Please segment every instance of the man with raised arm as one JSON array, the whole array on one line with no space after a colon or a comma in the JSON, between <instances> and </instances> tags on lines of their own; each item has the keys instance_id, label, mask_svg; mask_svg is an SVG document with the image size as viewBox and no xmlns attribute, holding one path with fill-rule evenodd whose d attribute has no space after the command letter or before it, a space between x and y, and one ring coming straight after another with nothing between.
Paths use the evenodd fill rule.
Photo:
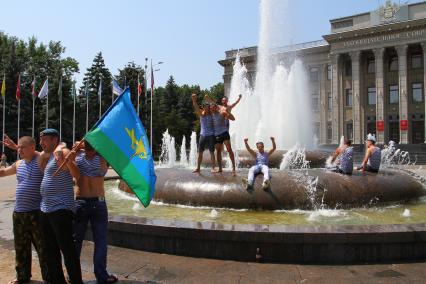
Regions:
<instances>
[{"instance_id":1,"label":"man with raised arm","mask_svg":"<svg viewBox=\"0 0 426 284\"><path fill-rule=\"evenodd\" d=\"M196 94L192 94L192 103L195 111L200 120L200 135L198 147L198 151L197 166L193 173L199 173L200 171L202 161L203 157L203 153L205 149L208 149L210 153L212 166L212 172L215 172L215 158L214 154L215 146L215 135L213 124L213 120L209 105L210 104L204 103L202 111L199 107L196 100L197 96Z\"/></svg>"},{"instance_id":2,"label":"man with raised arm","mask_svg":"<svg viewBox=\"0 0 426 284\"><path fill-rule=\"evenodd\" d=\"M276 149L276 145L274 137L271 137L272 149L265 153L264 146L264 142L257 142L256 145L258 153L251 149L248 143L248 138L244 139L245 146L247 150L255 159L256 164L249 169L248 178L243 180L244 185L247 191L253 189L254 182L256 174L263 173L263 182L262 187L265 191L270 187L269 166L268 168L269 162L269 157L273 154Z\"/></svg>"},{"instance_id":3,"label":"man with raised arm","mask_svg":"<svg viewBox=\"0 0 426 284\"><path fill-rule=\"evenodd\" d=\"M18 141L18 145L11 141L6 134L3 142L8 148L17 149L20 159L10 166L0 170L0 177L10 176L16 174L17 181L15 206L13 214L13 229L15 252L15 259L16 279L8 283L13 284L26 283L31 281L32 244L36 250L38 255L40 268L43 280L49 283L45 244L40 226L40 204L41 200L40 187L43 177L43 172L41 165L40 153L35 151L36 143L32 137L26 136L21 137Z\"/></svg>"},{"instance_id":4,"label":"man with raised arm","mask_svg":"<svg viewBox=\"0 0 426 284\"><path fill-rule=\"evenodd\" d=\"M228 153L232 164L232 173L234 177L236 174L235 156L232 147L230 139L229 128L229 120L235 120L235 118L231 112L234 107L241 101L242 95L240 94L236 102L228 106L228 98L225 96L221 99L222 105L215 107L213 113L213 118L215 130L216 141L217 159L219 168L218 172L222 172L222 163L221 165L222 158L221 154L223 149L223 145L224 143ZM205 99L210 101L214 106L215 104L213 99L206 95Z\"/></svg>"}]
</instances>

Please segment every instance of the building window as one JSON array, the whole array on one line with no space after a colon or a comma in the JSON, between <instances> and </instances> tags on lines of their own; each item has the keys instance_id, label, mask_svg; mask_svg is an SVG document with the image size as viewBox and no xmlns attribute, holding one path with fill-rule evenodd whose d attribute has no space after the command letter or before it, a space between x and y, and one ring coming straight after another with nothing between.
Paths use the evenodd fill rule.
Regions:
<instances>
[{"instance_id":1,"label":"building window","mask_svg":"<svg viewBox=\"0 0 426 284\"><path fill-rule=\"evenodd\" d=\"M389 64L389 71L398 71L398 57L392 57L391 59L390 57Z\"/></svg>"},{"instance_id":2,"label":"building window","mask_svg":"<svg viewBox=\"0 0 426 284\"><path fill-rule=\"evenodd\" d=\"M332 139L332 124L331 122L327 122L327 142L330 143L331 143Z\"/></svg>"},{"instance_id":3,"label":"building window","mask_svg":"<svg viewBox=\"0 0 426 284\"><path fill-rule=\"evenodd\" d=\"M370 87L367 89L368 99L368 105L376 105L376 88L374 87Z\"/></svg>"},{"instance_id":4,"label":"building window","mask_svg":"<svg viewBox=\"0 0 426 284\"><path fill-rule=\"evenodd\" d=\"M418 54L413 54L411 57L411 68L414 69L421 69L422 67L422 55Z\"/></svg>"},{"instance_id":5,"label":"building window","mask_svg":"<svg viewBox=\"0 0 426 284\"><path fill-rule=\"evenodd\" d=\"M310 71L310 81L313 82L318 82L319 80L319 75L318 68L311 68Z\"/></svg>"},{"instance_id":6,"label":"building window","mask_svg":"<svg viewBox=\"0 0 426 284\"><path fill-rule=\"evenodd\" d=\"M413 83L412 86L412 97L413 103L419 103L423 102L423 88L422 83Z\"/></svg>"},{"instance_id":7,"label":"building window","mask_svg":"<svg viewBox=\"0 0 426 284\"><path fill-rule=\"evenodd\" d=\"M368 74L372 74L375 73L375 60L373 59L368 59L367 62L367 72Z\"/></svg>"},{"instance_id":8,"label":"building window","mask_svg":"<svg viewBox=\"0 0 426 284\"><path fill-rule=\"evenodd\" d=\"M332 78L332 65L328 64L330 65L327 65L327 80L331 80Z\"/></svg>"},{"instance_id":9,"label":"building window","mask_svg":"<svg viewBox=\"0 0 426 284\"><path fill-rule=\"evenodd\" d=\"M399 102L399 86L397 85L390 85L389 88L389 103L392 104L398 104Z\"/></svg>"},{"instance_id":10,"label":"building window","mask_svg":"<svg viewBox=\"0 0 426 284\"><path fill-rule=\"evenodd\" d=\"M312 110L315 111L319 111L319 97L317 93L313 93L315 94L312 94Z\"/></svg>"},{"instance_id":11,"label":"building window","mask_svg":"<svg viewBox=\"0 0 426 284\"><path fill-rule=\"evenodd\" d=\"M352 107L353 96L352 95L352 89L346 89L345 94L345 106L348 107Z\"/></svg>"},{"instance_id":12,"label":"building window","mask_svg":"<svg viewBox=\"0 0 426 284\"><path fill-rule=\"evenodd\" d=\"M332 111L333 105L332 93L330 92L328 92L327 103L327 107L328 111Z\"/></svg>"},{"instance_id":13,"label":"building window","mask_svg":"<svg viewBox=\"0 0 426 284\"><path fill-rule=\"evenodd\" d=\"M346 125L346 138L350 140L353 140L353 124L352 122L348 122Z\"/></svg>"},{"instance_id":14,"label":"building window","mask_svg":"<svg viewBox=\"0 0 426 284\"><path fill-rule=\"evenodd\" d=\"M352 65L350 61L346 61L345 66L345 76L352 76Z\"/></svg>"}]
</instances>

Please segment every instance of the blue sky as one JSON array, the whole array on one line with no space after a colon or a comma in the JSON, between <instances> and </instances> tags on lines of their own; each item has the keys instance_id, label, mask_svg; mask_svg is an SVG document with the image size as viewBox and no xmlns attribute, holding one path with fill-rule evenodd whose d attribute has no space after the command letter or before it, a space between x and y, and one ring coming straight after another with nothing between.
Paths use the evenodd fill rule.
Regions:
<instances>
[{"instance_id":1,"label":"blue sky","mask_svg":"<svg viewBox=\"0 0 426 284\"><path fill-rule=\"evenodd\" d=\"M114 74L128 62L133 61L144 66L146 56L155 62L164 61L160 71L156 73L156 85L164 85L170 75L174 76L177 84L199 84L203 89L222 81L223 70L217 61L224 58L225 50L257 45L259 26L259 0L122 0L118 1L106 0L80 0L64 1L52 0L34 1L30 0L16 1L2 1L0 27L5 33L26 39L33 35L46 44L50 40L61 41L66 48L66 55L76 58L80 64L80 74L76 77L79 81L91 63L96 53L102 50L107 67ZM292 4L292 42L297 43L321 39L321 36L330 32L329 19L351 15L376 9L384 0L289 0Z\"/></svg>"}]
</instances>

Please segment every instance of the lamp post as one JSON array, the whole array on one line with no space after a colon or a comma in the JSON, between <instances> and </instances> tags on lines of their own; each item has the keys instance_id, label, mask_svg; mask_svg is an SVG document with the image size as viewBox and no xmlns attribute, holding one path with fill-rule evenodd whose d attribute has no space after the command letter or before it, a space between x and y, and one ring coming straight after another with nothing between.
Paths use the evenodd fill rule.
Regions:
<instances>
[{"instance_id":1,"label":"lamp post","mask_svg":"<svg viewBox=\"0 0 426 284\"><path fill-rule=\"evenodd\" d=\"M152 64L152 58L151 61L151 91L150 110L150 138L151 154L153 150L152 138L153 140L153 132L152 121L153 123L152 117L153 119L152 113L152 109L154 89L154 79L153 77L154 71L159 71L160 69L153 70L154 67L164 63L165 62L159 61L157 64L153 65Z\"/></svg>"}]
</instances>

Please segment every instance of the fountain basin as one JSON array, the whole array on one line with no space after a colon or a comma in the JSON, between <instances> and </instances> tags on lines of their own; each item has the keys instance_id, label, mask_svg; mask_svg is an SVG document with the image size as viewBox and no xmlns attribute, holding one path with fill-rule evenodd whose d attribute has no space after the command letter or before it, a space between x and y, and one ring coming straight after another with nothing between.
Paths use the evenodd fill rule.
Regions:
<instances>
[{"instance_id":1,"label":"fountain basin","mask_svg":"<svg viewBox=\"0 0 426 284\"><path fill-rule=\"evenodd\" d=\"M261 174L255 181L254 190L250 191L245 190L241 181L243 177L247 177L247 170L241 170L235 178L228 172L220 174L214 174L204 169L201 174L194 174L189 169L172 168L160 168L156 170L157 176L156 192L154 200L170 204L177 204L195 206L204 206L220 208L278 210L330 208L351 208L395 202L403 202L426 195L426 191L421 182L414 177L404 172L390 169L382 170L379 174L356 172L350 176L329 172L323 169L295 170L289 171L271 170L271 188L266 191L261 189L262 178ZM121 180L119 188L125 191L131 192Z\"/></svg>"}]
</instances>

